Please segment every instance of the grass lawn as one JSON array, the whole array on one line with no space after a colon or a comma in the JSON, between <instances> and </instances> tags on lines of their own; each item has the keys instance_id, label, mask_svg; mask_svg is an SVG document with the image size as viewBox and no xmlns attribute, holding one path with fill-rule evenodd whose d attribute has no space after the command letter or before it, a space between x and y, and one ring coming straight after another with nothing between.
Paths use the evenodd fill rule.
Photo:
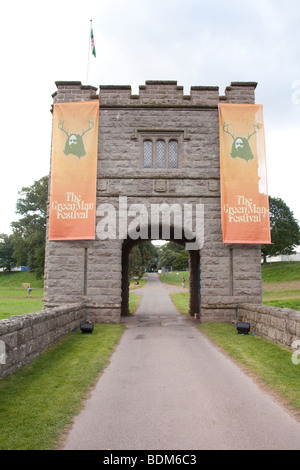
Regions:
<instances>
[{"instance_id":1,"label":"grass lawn","mask_svg":"<svg viewBox=\"0 0 300 470\"><path fill-rule=\"evenodd\" d=\"M161 274L159 276L161 281L169 284L182 285L182 279L184 276L186 285L187 289L189 286L189 271L172 271L165 275Z\"/></svg>"},{"instance_id":2,"label":"grass lawn","mask_svg":"<svg viewBox=\"0 0 300 470\"><path fill-rule=\"evenodd\" d=\"M264 305L274 306L282 308L287 308L299 311L300 309L300 262L277 262L275 263L269 263L262 266L262 277L264 282L263 301Z\"/></svg>"},{"instance_id":3,"label":"grass lawn","mask_svg":"<svg viewBox=\"0 0 300 470\"><path fill-rule=\"evenodd\" d=\"M189 292L187 291L188 292L178 293L174 293L170 294L171 298L177 309L180 313L185 314L187 315L189 312Z\"/></svg>"},{"instance_id":4,"label":"grass lawn","mask_svg":"<svg viewBox=\"0 0 300 470\"><path fill-rule=\"evenodd\" d=\"M10 287L18 288L22 288L22 283L30 283L31 288L43 288L44 284L43 279L36 279L35 273L27 271L20 271L16 272L0 272L0 288L5 287Z\"/></svg>"},{"instance_id":5,"label":"grass lawn","mask_svg":"<svg viewBox=\"0 0 300 470\"><path fill-rule=\"evenodd\" d=\"M92 335L82 334L80 330L72 333L26 367L6 378L0 380L0 450L38 450L55 449L66 426L70 424L73 416L80 410L84 397L88 391L95 383L101 371L105 368L114 349L120 339L125 327L119 324L108 325L96 324Z\"/></svg>"},{"instance_id":6,"label":"grass lawn","mask_svg":"<svg viewBox=\"0 0 300 470\"><path fill-rule=\"evenodd\" d=\"M134 315L140 304L141 300L141 296L130 291L129 296L129 311L130 315ZM138 280L139 284L137 286L136 284L137 280L133 279L130 280L130 290L137 290L140 288L144 287L147 281L146 277L143 278Z\"/></svg>"},{"instance_id":7,"label":"grass lawn","mask_svg":"<svg viewBox=\"0 0 300 470\"><path fill-rule=\"evenodd\" d=\"M40 311L42 308L42 300L40 299L29 298L19 299L18 298L14 299L6 299L0 298L0 320L8 318L15 315L23 315L29 313L34 313Z\"/></svg>"},{"instance_id":8,"label":"grass lawn","mask_svg":"<svg viewBox=\"0 0 300 470\"><path fill-rule=\"evenodd\" d=\"M16 315L21 315L29 313L34 313L40 311L42 308L42 299L45 291L41 288L33 288L31 295L31 297L27 297L27 290L22 288L14 287L11 288L7 287L0 287L0 320Z\"/></svg>"},{"instance_id":9,"label":"grass lawn","mask_svg":"<svg viewBox=\"0 0 300 470\"><path fill-rule=\"evenodd\" d=\"M296 310L300 310L300 262L276 262L262 266L262 276L264 283L263 304ZM189 286L189 271L182 272L174 271L165 276L160 274L161 281L170 284L181 285L182 281L182 277L185 277L187 289ZM188 314L189 299L189 295L188 291L183 293L179 293L171 294L171 298L179 311L184 314ZM299 282L299 287L294 285L291 286L290 282L296 284ZM276 284L275 288L271 284Z\"/></svg>"},{"instance_id":10,"label":"grass lawn","mask_svg":"<svg viewBox=\"0 0 300 470\"><path fill-rule=\"evenodd\" d=\"M263 300L263 304L265 305L277 307L282 308L286 308L298 311L300 310L300 298L296 299L286 300L268 300L270 301Z\"/></svg>"},{"instance_id":11,"label":"grass lawn","mask_svg":"<svg viewBox=\"0 0 300 470\"><path fill-rule=\"evenodd\" d=\"M0 320L16 315L21 315L29 313L34 313L42 309L42 299L44 294L43 283L43 279L37 280L34 273L26 271L21 271L17 272L13 272L9 273L5 272L0 272ZM31 297L27 297L27 289L22 287L22 283L30 284L32 290Z\"/></svg>"},{"instance_id":12,"label":"grass lawn","mask_svg":"<svg viewBox=\"0 0 300 470\"><path fill-rule=\"evenodd\" d=\"M9 299L10 298L28 299L27 293L27 289L21 288L7 288L0 287L0 297L1 299L5 298ZM44 294L44 289L42 288L33 288L31 294L31 298L33 298L38 299L36 298L42 299Z\"/></svg>"},{"instance_id":13,"label":"grass lawn","mask_svg":"<svg viewBox=\"0 0 300 470\"><path fill-rule=\"evenodd\" d=\"M131 279L130 282L130 288L131 290L140 288L144 286L145 286L145 285L147 281L147 279L145 278L141 278L143 279L135 280ZM138 280L139 284L137 286L136 284Z\"/></svg>"},{"instance_id":14,"label":"grass lawn","mask_svg":"<svg viewBox=\"0 0 300 470\"><path fill-rule=\"evenodd\" d=\"M141 300L141 296L132 292L130 292L129 297L129 311L130 315L134 315L140 304Z\"/></svg>"},{"instance_id":15,"label":"grass lawn","mask_svg":"<svg viewBox=\"0 0 300 470\"><path fill-rule=\"evenodd\" d=\"M268 263L262 266L262 276L264 283L274 283L283 282L300 281L300 261L292 261L290 262L278 262Z\"/></svg>"}]
</instances>

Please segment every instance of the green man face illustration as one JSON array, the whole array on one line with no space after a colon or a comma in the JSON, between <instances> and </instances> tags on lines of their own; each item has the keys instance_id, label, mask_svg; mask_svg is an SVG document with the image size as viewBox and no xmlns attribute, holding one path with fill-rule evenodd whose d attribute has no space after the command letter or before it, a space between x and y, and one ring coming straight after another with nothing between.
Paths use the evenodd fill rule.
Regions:
<instances>
[{"instance_id":1,"label":"green man face illustration","mask_svg":"<svg viewBox=\"0 0 300 470\"><path fill-rule=\"evenodd\" d=\"M71 134L67 140L66 141L64 149L64 154L67 155L71 154L76 156L80 158L86 155L86 152L84 146L82 137L78 134Z\"/></svg>"},{"instance_id":2,"label":"green man face illustration","mask_svg":"<svg viewBox=\"0 0 300 470\"><path fill-rule=\"evenodd\" d=\"M229 128L230 124L225 121L223 127L223 131L228 134L233 138L233 142L232 147L230 154L233 159L238 157L246 161L254 159L254 155L252 151L250 146L249 141L252 135L256 134L259 130L259 124L252 124L254 131L252 134L248 134L248 138L240 137L235 138L233 133L229 132Z\"/></svg>"},{"instance_id":3,"label":"green man face illustration","mask_svg":"<svg viewBox=\"0 0 300 470\"><path fill-rule=\"evenodd\" d=\"M73 133L69 134L69 132L64 129L64 120L60 119L58 126L58 128L66 134L67 138L63 152L67 155L71 154L79 158L84 157L86 153L83 141L83 135L94 127L94 122L92 117L88 121L89 125L88 129L84 131L80 134Z\"/></svg>"},{"instance_id":4,"label":"green man face illustration","mask_svg":"<svg viewBox=\"0 0 300 470\"><path fill-rule=\"evenodd\" d=\"M242 137L237 137L234 141L232 145L232 149L230 154L232 158L237 158L237 157L241 158L246 161L252 160L254 157L251 148L247 139Z\"/></svg>"}]
</instances>

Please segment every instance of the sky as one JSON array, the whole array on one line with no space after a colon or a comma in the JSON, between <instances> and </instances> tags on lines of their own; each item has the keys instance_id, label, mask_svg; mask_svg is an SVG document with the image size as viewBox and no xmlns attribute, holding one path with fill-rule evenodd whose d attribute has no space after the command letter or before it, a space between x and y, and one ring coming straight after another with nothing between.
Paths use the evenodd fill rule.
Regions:
<instances>
[{"instance_id":1,"label":"sky","mask_svg":"<svg viewBox=\"0 0 300 470\"><path fill-rule=\"evenodd\" d=\"M300 151L298 146L300 134L300 0L294 0L226 0L125 0L52 1L16 0L2 5L0 34L1 44L1 136L0 233L11 233L10 223L18 219L15 209L20 190L31 185L50 171L50 161L52 122L51 106L53 102L52 94L56 91L55 81L81 81L83 85L131 85L133 94L139 94L139 85L144 85L147 80L176 80L178 85L184 87L184 94L190 94L190 86L218 86L221 96L232 81L254 81L258 83L256 90L256 104L263 104L269 196L282 198L300 222L299 188L300 184ZM92 20L96 50L96 59L90 53L90 20Z\"/></svg>"}]
</instances>

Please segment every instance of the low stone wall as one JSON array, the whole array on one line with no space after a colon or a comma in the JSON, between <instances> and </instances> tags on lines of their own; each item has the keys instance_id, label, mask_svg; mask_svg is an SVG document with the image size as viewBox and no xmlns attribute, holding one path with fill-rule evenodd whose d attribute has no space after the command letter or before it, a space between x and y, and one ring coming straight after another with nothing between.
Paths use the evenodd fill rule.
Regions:
<instances>
[{"instance_id":1,"label":"low stone wall","mask_svg":"<svg viewBox=\"0 0 300 470\"><path fill-rule=\"evenodd\" d=\"M292 349L292 342L300 338L300 311L296 311L285 308L280 308L262 305L248 304L239 304L237 315L239 320L250 323L251 332L289 349Z\"/></svg>"},{"instance_id":2,"label":"low stone wall","mask_svg":"<svg viewBox=\"0 0 300 470\"><path fill-rule=\"evenodd\" d=\"M42 310L40 312L11 317L0 321L0 379L11 374L25 365L29 364L32 360L39 356L48 348L64 337L79 326L84 317L85 307L83 303L77 303L54 308Z\"/></svg>"}]
</instances>

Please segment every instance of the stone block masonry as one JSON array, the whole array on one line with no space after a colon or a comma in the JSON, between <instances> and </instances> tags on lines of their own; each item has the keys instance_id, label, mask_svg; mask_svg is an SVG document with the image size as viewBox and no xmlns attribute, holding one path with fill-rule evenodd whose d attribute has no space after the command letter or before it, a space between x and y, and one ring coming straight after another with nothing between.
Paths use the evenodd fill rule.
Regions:
<instances>
[{"instance_id":1,"label":"stone block masonry","mask_svg":"<svg viewBox=\"0 0 300 470\"><path fill-rule=\"evenodd\" d=\"M0 363L0 379L11 374L22 367L29 364L31 361L39 356L47 349L79 327L85 313L85 307L83 303L77 303L44 310L40 312L11 317L0 321L0 343L5 349L5 354ZM4 352L1 348L0 353Z\"/></svg>"},{"instance_id":2,"label":"stone block masonry","mask_svg":"<svg viewBox=\"0 0 300 470\"><path fill-rule=\"evenodd\" d=\"M250 323L251 332L258 335L279 345L292 350L292 343L297 340L300 340L300 312L284 308L280 308L262 305L244 304L238 305L238 317L241 321Z\"/></svg>"}]
</instances>

